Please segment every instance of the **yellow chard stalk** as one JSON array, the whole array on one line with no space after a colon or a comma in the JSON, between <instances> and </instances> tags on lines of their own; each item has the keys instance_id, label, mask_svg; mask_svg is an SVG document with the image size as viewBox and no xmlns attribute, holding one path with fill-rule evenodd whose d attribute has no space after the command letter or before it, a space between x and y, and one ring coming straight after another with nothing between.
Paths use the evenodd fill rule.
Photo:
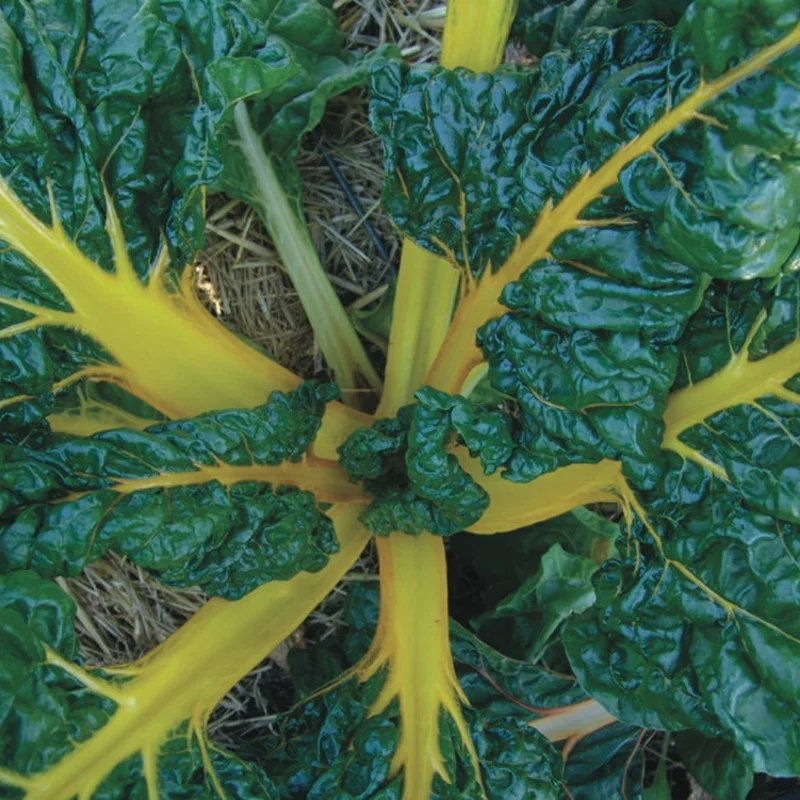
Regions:
<instances>
[{"instance_id":1,"label":"yellow chard stalk","mask_svg":"<svg viewBox=\"0 0 800 800\"><path fill-rule=\"evenodd\" d=\"M380 696L369 713L378 714L396 697L400 703L401 739L392 764L392 774L403 771L403 800L419 800L429 794L435 774L450 783L439 745L439 720L442 710L451 716L471 757L478 781L481 769L460 707L466 700L457 683L449 643L446 564L442 538L425 532L414 538L400 532L378 541L381 585L381 608L379 625L372 648L356 671L366 680L382 666L388 666L388 676ZM377 416L391 416L414 396L444 341L458 297L461 274L450 262L408 241L404 242L393 316L384 391ZM501 63L517 0L486 3L469 0L449 1L440 63L447 68L465 67L478 71L491 71Z\"/></svg>"}]
</instances>

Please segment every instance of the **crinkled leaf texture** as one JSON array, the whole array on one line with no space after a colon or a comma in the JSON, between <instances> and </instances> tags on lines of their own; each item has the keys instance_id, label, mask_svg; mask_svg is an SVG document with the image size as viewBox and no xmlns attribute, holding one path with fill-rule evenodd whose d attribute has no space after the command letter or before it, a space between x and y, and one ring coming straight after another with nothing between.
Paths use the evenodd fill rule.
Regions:
<instances>
[{"instance_id":1,"label":"crinkled leaf texture","mask_svg":"<svg viewBox=\"0 0 800 800\"><path fill-rule=\"evenodd\" d=\"M800 644L797 609L800 598L800 504L797 489L800 472L800 396L797 376L758 391L746 386L745 397L726 396L716 413L701 414L662 455L658 481L636 494L629 558L608 563L597 577L598 605L588 617L570 623L565 641L573 666L589 690L619 716L643 725L678 730L690 727L734 742L750 769L789 776L800 772L800 729L797 723ZM753 290L718 298L727 319L721 331L731 349L748 357L740 336L750 323L757 331L748 352L754 366L788 347L798 351L800 276L796 269L783 276L769 298L765 316L753 299ZM690 379L695 365L712 370L715 355L730 356L710 338L706 349L695 358L686 353ZM691 324L704 331L720 324L719 309L709 303ZM706 380L724 379L727 366ZM685 396L702 382L683 390Z\"/></svg>"},{"instance_id":2,"label":"crinkled leaf texture","mask_svg":"<svg viewBox=\"0 0 800 800\"><path fill-rule=\"evenodd\" d=\"M372 119L386 152L385 204L403 232L446 258L465 275L465 294L437 361L427 376L433 388L454 394L470 386L472 371L481 365L503 400L483 410L504 412L515 448L502 468L506 479L521 483L575 474L574 465L619 465L607 481L629 523L618 552L595 576L596 605L567 623L566 644L569 659L583 687L619 718L636 725L672 730L692 729L732 742L749 769L780 775L800 775L800 616L800 494L800 317L800 166L800 10L794 1L744 2L725 10L710 0L697 0L673 30L649 20L608 28L581 27L533 66L507 66L490 75L389 63L374 71ZM471 432L450 426L449 437L440 435L439 459ZM490 507L483 515L502 521L503 509ZM502 494L525 503L526 489Z\"/></svg>"},{"instance_id":3,"label":"crinkled leaf texture","mask_svg":"<svg viewBox=\"0 0 800 800\"><path fill-rule=\"evenodd\" d=\"M318 484L314 484L314 464L305 455L319 428L326 402L337 394L335 387L309 382L290 394L274 393L266 404L256 409L211 413L188 420L160 423L144 431L114 430L36 450L14 445L0 445L0 570L33 569L45 576L73 575L111 549L131 557L136 563L157 573L163 582L183 586L199 584L209 593L235 600L269 580L286 580L301 571L319 571L338 547L333 527L312 492L297 489L298 484L318 491L320 501L337 499L326 485L324 472Z\"/></svg>"},{"instance_id":4,"label":"crinkled leaf texture","mask_svg":"<svg viewBox=\"0 0 800 800\"><path fill-rule=\"evenodd\" d=\"M317 0L244 0L182 0L166 3L132 0L50 0L34 3L6 0L0 3L0 175L28 209L46 223L58 216L66 234L89 260L109 271L122 269L106 230L110 195L118 215L134 273L169 289L203 243L206 191L223 190L244 198L253 179L231 127L234 102L248 97L258 125L295 200L299 202L299 181L293 160L301 135L319 122L327 99L365 80L364 66L342 51L342 38L332 11ZM36 261L29 252L2 248L0 258L0 342L3 371L0 389L0 438L31 441L32 427L54 411L54 395L72 394L68 407L91 407L92 416L107 420L107 404L88 403L78 380L111 381L131 389L169 416L176 416L169 403L146 393L115 366L128 367L125 343L112 342L81 319L51 313L86 310L78 268ZM67 416L59 429L77 431L74 418ZM122 292L111 304L127 304L133 291ZM159 261L166 240L172 265ZM131 425L132 418L119 414L119 425ZM226 407L231 401L192 411ZM124 328L126 321L118 312L117 323Z\"/></svg>"},{"instance_id":5,"label":"crinkled leaf texture","mask_svg":"<svg viewBox=\"0 0 800 800\"><path fill-rule=\"evenodd\" d=\"M397 418L377 422L373 427L357 430L340 449L341 463L354 479L364 479L366 488L377 498L362 515L363 522L378 535L389 535L395 530L417 535L423 531L444 535L458 532L478 520L488 505L488 495L468 474L447 449L454 432L461 434L470 452L479 457L488 475L511 456L513 449L509 422L497 411L483 409L460 396L453 397L426 387L415 394L416 404L401 410Z\"/></svg>"},{"instance_id":6,"label":"crinkled leaf texture","mask_svg":"<svg viewBox=\"0 0 800 800\"><path fill-rule=\"evenodd\" d=\"M689 0L521 0L512 31L512 36L518 36L532 55L543 56L549 51L569 46L572 38L582 29L592 27L617 28L636 20L658 20L668 25L674 25L689 5Z\"/></svg>"},{"instance_id":7,"label":"crinkled leaf texture","mask_svg":"<svg viewBox=\"0 0 800 800\"><path fill-rule=\"evenodd\" d=\"M90 675L71 663L77 659L78 645L74 630L75 606L73 600L51 582L28 570L0 577L0 632L4 641L0 654L0 754L3 770L11 771L21 780L48 769L107 723L117 705L112 698L96 693L73 673ZM159 755L155 774L149 777L157 783L158 797L209 800L218 797L206 768L209 764L220 789L238 800L261 800L278 796L276 788L259 767L216 748L207 751L208 765L204 761L200 746L178 729ZM153 786L146 780L141 757L137 756L118 765L91 795L94 800L117 800L122 797L145 797ZM3 783L3 798L24 798L26 787ZM108 692L113 692L114 682L103 682Z\"/></svg>"}]
</instances>

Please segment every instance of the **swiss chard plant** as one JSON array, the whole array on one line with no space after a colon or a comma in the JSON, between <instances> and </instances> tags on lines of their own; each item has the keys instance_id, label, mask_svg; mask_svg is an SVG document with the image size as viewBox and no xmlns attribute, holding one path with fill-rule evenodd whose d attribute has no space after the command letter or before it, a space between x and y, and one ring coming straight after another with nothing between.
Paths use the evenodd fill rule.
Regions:
<instances>
[{"instance_id":1,"label":"swiss chard plant","mask_svg":"<svg viewBox=\"0 0 800 800\"><path fill-rule=\"evenodd\" d=\"M647 729L667 731L698 780L722 798L745 797L755 772L800 776L800 12L796 0L698 0L687 2L450 1L440 66L410 67L388 51L357 57L344 52L332 11L315 0L0 0L0 797L50 800L101 798L597 798L642 796L640 740ZM379 376L324 276L305 226L294 155L330 97L368 79L372 122L386 152L384 206L404 236L385 374ZM339 385L301 380L213 320L194 294L192 260L203 240L206 195L219 190L253 204L269 227ZM215 597L172 637L136 663L98 669L82 663L74 631L75 605L52 579L73 575L113 549L169 584L198 585ZM230 750L210 742L206 723L222 697L300 624L351 567L371 539L380 558L380 598L358 588L345 608L349 634L334 648L296 658L297 704L269 735ZM469 592L484 603L470 630L449 619L447 553L475 576ZM501 66L509 30L527 44L532 57ZM364 412L370 392L380 396L375 414Z\"/></svg>"}]
</instances>

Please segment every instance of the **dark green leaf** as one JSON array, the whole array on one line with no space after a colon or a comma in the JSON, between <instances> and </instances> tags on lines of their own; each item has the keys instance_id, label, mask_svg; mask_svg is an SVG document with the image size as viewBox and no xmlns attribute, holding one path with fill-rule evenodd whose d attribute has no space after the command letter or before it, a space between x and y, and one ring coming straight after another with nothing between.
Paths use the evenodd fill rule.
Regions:
<instances>
[{"instance_id":1,"label":"dark green leaf","mask_svg":"<svg viewBox=\"0 0 800 800\"><path fill-rule=\"evenodd\" d=\"M722 739L709 739L693 731L684 731L675 735L678 750L683 764L689 773L694 777L704 790L716 797L728 800L745 800L753 785L754 776L752 770L742 761L731 743Z\"/></svg>"},{"instance_id":2,"label":"dark green leaf","mask_svg":"<svg viewBox=\"0 0 800 800\"><path fill-rule=\"evenodd\" d=\"M677 376L680 336L709 291L709 275L734 280L773 276L784 270L798 239L798 217L797 120L787 108L798 108L798 60L793 49L707 104L698 118L665 133L653 148L621 168L617 185L580 197L580 178L599 169L623 144L640 136L697 88L705 51L698 62L694 48L708 18L725 25L714 4L700 2L671 36L666 28L641 21L612 30L589 26L570 38L570 49L548 53L535 67L507 66L491 75L389 64L373 72L373 122L386 150L385 203L397 224L421 245L444 254L458 267L478 276L514 261L513 274L500 299L511 312L487 323L477 335L495 387L516 402L515 416L522 428L506 476L522 482L567 464L617 458L642 482L652 481L663 429L661 420L669 390ZM796 8L783 1L763 12L748 2L731 19L730 41L739 41L737 59L785 35L797 19ZM547 225L531 233L537 218L575 189L575 224L558 228L549 245ZM529 263L516 263L518 241L529 236L542 244ZM747 6L763 24L740 37Z\"/></svg>"},{"instance_id":3,"label":"dark green leaf","mask_svg":"<svg viewBox=\"0 0 800 800\"><path fill-rule=\"evenodd\" d=\"M265 768L282 788L282 797L326 799L332 797L386 800L402 796L402 773L390 778L389 766L399 739L399 710L395 700L383 714L368 716L368 707L377 697L386 674L382 672L363 684L352 678L316 694L283 717ZM430 800L458 800L462 798L561 798L558 782L560 771L559 757L543 737L528 725L530 714L516 707L517 714L508 714L508 705L495 687L484 683L485 690L465 684L473 709L464 709L472 739L480 758L485 796L476 782L467 751L452 720L443 710L440 717L440 745L451 784L436 776ZM500 685L513 692L535 691L568 697L562 690L571 684L541 671L526 672L510 668L513 664L454 627L454 660L488 667ZM362 634L371 635L375 624L374 591L359 585L350 600L344 616L353 627L347 638L358 638L358 650L363 649ZM498 675L506 663L510 667ZM362 614L366 607L373 613Z\"/></svg>"},{"instance_id":4,"label":"dark green leaf","mask_svg":"<svg viewBox=\"0 0 800 800\"><path fill-rule=\"evenodd\" d=\"M599 730L580 740L571 752L566 764L566 781L574 800L599 800L603 798L626 797L630 800L641 800L643 770L641 739L642 731L635 727L616 722Z\"/></svg>"},{"instance_id":5,"label":"dark green leaf","mask_svg":"<svg viewBox=\"0 0 800 800\"><path fill-rule=\"evenodd\" d=\"M302 134L318 124L328 99L365 79L365 69L356 58L342 52L342 40L333 12L317 0L177 0L161 3L144 0L45 0L33 3L5 0L0 5L0 175L32 212L46 223L52 221L48 185L64 229L85 255L109 271L114 265L106 230L106 188L119 215L133 267L145 279L166 239L172 258L172 277L181 272L203 243L206 192L213 189L251 200L252 176L232 128L234 101L248 97L254 118L296 203L300 203L300 186L294 160ZM112 357L88 337L71 328L54 325L0 335L0 437L19 439L54 408L53 385L91 365L115 363ZM70 309L58 285L18 252L0 251L0 330L30 318L28 313L1 303L4 296L45 308Z\"/></svg>"},{"instance_id":6,"label":"dark green leaf","mask_svg":"<svg viewBox=\"0 0 800 800\"><path fill-rule=\"evenodd\" d=\"M624 561L608 562L596 580L599 603L594 612L569 624L566 642L571 661L588 690L623 719L650 727L672 729L695 728L707 736L731 740L750 769L788 776L799 772L800 733L795 670L800 660L800 631L795 610L799 601L800 508L796 489L800 472L799 403L787 387L766 386L763 396L731 405L681 433L686 456L665 449L660 462L661 475L651 490L639 493L642 510L632 530L634 552ZM695 341L685 360L689 377L728 366L731 354L746 343L743 321L754 317L753 292L733 292L722 286L714 302L708 302L693 325L696 332L709 331L709 348L703 354ZM797 336L800 308L800 274L793 270L776 282L744 357L753 360L797 346L797 340L787 343L788 335ZM720 309L728 310L729 327L718 330ZM728 359L723 359L721 338L727 342Z\"/></svg>"},{"instance_id":7,"label":"dark green leaf","mask_svg":"<svg viewBox=\"0 0 800 800\"><path fill-rule=\"evenodd\" d=\"M786 776L800 773L798 579L800 500L798 297L800 48L796 46L800 11L795 0L743 1L724 9L715 0L697 0L673 31L653 21L572 28L567 48L549 52L531 67L508 66L491 75L389 64L374 72L372 118L386 152L385 205L403 232L479 280L470 313L488 309L477 335L493 387L505 397L515 447L504 476L522 482L577 462L621 461L620 502L631 518L631 531L594 579L597 602L584 616L567 621L566 650L582 686L617 716L635 725L671 730L690 728L732 741L749 768ZM502 287L508 277L496 307L486 293ZM694 404L676 397L680 389L693 392ZM472 346L466 334L451 341Z\"/></svg>"},{"instance_id":8,"label":"dark green leaf","mask_svg":"<svg viewBox=\"0 0 800 800\"><path fill-rule=\"evenodd\" d=\"M482 633L489 631L499 622L511 627L510 641L516 644L525 643L525 657L534 663L538 662L561 623L570 615L583 612L595 602L595 595L591 580L598 567L596 562L583 556L568 554L557 542L542 556L540 569L528 578L514 593L500 601L495 609L475 620L476 630Z\"/></svg>"},{"instance_id":9,"label":"dark green leaf","mask_svg":"<svg viewBox=\"0 0 800 800\"><path fill-rule=\"evenodd\" d=\"M491 473L509 458L514 446L509 423L499 411L484 409L461 397L453 397L425 386L415 394L417 404L402 409L396 420L380 420L371 428L357 430L340 449L342 464L353 477L365 479L365 486L376 498L361 516L366 525L378 535L388 535L395 530L417 535L423 530L443 535L453 534L478 520L488 504L488 496L463 469L447 446L458 436L472 454L479 457L486 472Z\"/></svg>"},{"instance_id":10,"label":"dark green leaf","mask_svg":"<svg viewBox=\"0 0 800 800\"><path fill-rule=\"evenodd\" d=\"M521 0L511 35L518 36L533 55L542 56L548 51L568 46L578 31L590 27L616 28L637 20L658 20L673 26L689 4L689 0Z\"/></svg>"},{"instance_id":11,"label":"dark green leaf","mask_svg":"<svg viewBox=\"0 0 800 800\"><path fill-rule=\"evenodd\" d=\"M285 580L302 570L319 571L338 547L332 524L319 508L312 493L281 487L281 473L276 470L272 483L262 468L300 460L319 429L326 402L337 393L330 387L308 383L292 394L275 393L262 408L206 414L190 420L157 424L145 431L117 430L59 444L41 451L6 445L0 453L4 466L0 481L0 562L3 571L31 568L46 576L75 574L111 549L130 556L135 562L158 573L163 581L180 585L200 584L210 593L237 599L268 580Z\"/></svg>"}]
</instances>

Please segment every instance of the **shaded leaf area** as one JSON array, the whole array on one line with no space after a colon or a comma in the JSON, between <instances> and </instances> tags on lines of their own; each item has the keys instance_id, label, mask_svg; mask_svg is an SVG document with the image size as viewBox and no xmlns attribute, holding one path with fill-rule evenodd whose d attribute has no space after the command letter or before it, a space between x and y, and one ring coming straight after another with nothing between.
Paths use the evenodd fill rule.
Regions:
<instances>
[{"instance_id":1,"label":"shaded leaf area","mask_svg":"<svg viewBox=\"0 0 800 800\"><path fill-rule=\"evenodd\" d=\"M235 599L270 580L286 580L301 571L319 571L338 547L332 522L320 509L314 494L291 487L292 474L278 469L283 462L300 462L319 429L326 402L338 394L335 387L308 382L292 393L274 393L266 404L254 410L237 410L206 414L193 419L157 424L144 431L114 430L36 450L7 445L0 448L0 567L3 572L32 568L44 576L73 575L111 549L128 556L167 583L182 586L199 584L209 593Z\"/></svg>"},{"instance_id":2,"label":"shaded leaf area","mask_svg":"<svg viewBox=\"0 0 800 800\"><path fill-rule=\"evenodd\" d=\"M94 693L60 667L48 662L48 649L67 661L80 663L74 627L75 603L54 584L32 572L24 571L0 577L0 628L4 643L0 656L0 753L4 769L17 776L31 777L49 768L105 725L115 709L114 701ZM218 797L204 770L199 747L186 737L186 730L178 730L160 753L157 770L159 797L207 800ZM221 787L239 800L250 800L277 796L273 785L259 768L221 751L211 750L210 760ZM146 797L147 793L140 756L136 756L117 767L92 794L93 800L116 800L121 797ZM5 798L23 798L24 790L5 784L5 776L0 779L0 793ZM106 684L113 689L113 681Z\"/></svg>"},{"instance_id":3,"label":"shaded leaf area","mask_svg":"<svg viewBox=\"0 0 800 800\"><path fill-rule=\"evenodd\" d=\"M530 661L537 641L552 644L545 659L548 666L558 671L568 671L567 662L554 652L558 649L558 630L548 632L549 624L586 596L583 589L594 589L585 583L585 576L593 573L603 561L616 555L616 541L620 534L620 525L586 508L577 508L566 514L499 536L462 535L449 540L448 573L453 612L457 620L475 630L483 641L509 657Z\"/></svg>"},{"instance_id":4,"label":"shaded leaf area","mask_svg":"<svg viewBox=\"0 0 800 800\"><path fill-rule=\"evenodd\" d=\"M680 758L687 770L703 789L713 796L733 800L745 800L753 785L754 777L753 771L742 761L733 745L724 739L710 739L694 731L687 731L676 734L675 739Z\"/></svg>"},{"instance_id":5,"label":"shaded leaf area","mask_svg":"<svg viewBox=\"0 0 800 800\"><path fill-rule=\"evenodd\" d=\"M608 797L624 797L630 800L640 800L643 796L643 778L645 773L639 728L621 723L615 723L599 730L582 739L570 753L566 766L567 785L574 800L596 800Z\"/></svg>"},{"instance_id":6,"label":"shaded leaf area","mask_svg":"<svg viewBox=\"0 0 800 800\"><path fill-rule=\"evenodd\" d=\"M384 671L363 683L349 676L327 688L319 687L359 660L369 646L377 619L378 593L367 585L354 585L343 612L349 631L340 643L291 653L290 665L300 704L282 717L265 769L281 788L281 798L323 798L334 797L385 800L402 797L402 773L392 775L391 762L400 739L399 710L396 699L383 713L370 717L369 706L376 700L386 675ZM481 765L483 789L476 780L470 756L454 723L444 711L440 717L439 741L450 783L436 775L430 797L436 800L489 797L498 799L511 797L562 798L560 757L544 737L528 725L530 715L506 715L503 708L494 708L487 706L463 709ZM454 641L454 659L476 659L477 645L466 631ZM539 689L556 697L564 685L574 689L575 685L538 671ZM520 692L515 671L506 671L511 690ZM501 697L496 689L488 689L493 699ZM526 675L519 675L519 681L525 686ZM578 689L574 696L584 697Z\"/></svg>"},{"instance_id":7,"label":"shaded leaf area","mask_svg":"<svg viewBox=\"0 0 800 800\"><path fill-rule=\"evenodd\" d=\"M521 0L512 29L512 36L519 38L532 55L542 57L549 51L568 47L574 36L583 28L598 27L613 29L638 20L657 20L671 26L677 22L689 4L688 0L610 0Z\"/></svg>"},{"instance_id":8,"label":"shaded leaf area","mask_svg":"<svg viewBox=\"0 0 800 800\"><path fill-rule=\"evenodd\" d=\"M475 292L490 313L488 290L496 291L510 312L487 322L477 333L492 385L508 397L519 430L505 476L523 482L567 464L621 458L627 473L643 485L655 479L652 463L658 459L667 394L676 379L685 328L707 296L721 290L708 282L769 279L788 269L798 238L800 173L797 166L800 59L796 46L719 93L698 109L667 117L700 90L699 74L719 73L708 39L724 40L727 69L791 32L798 21L797 4L784 0L768 6L749 2L731 15L728 27L712 2L696 2L673 31L653 22L636 22L617 29L585 27L570 38L570 48L551 51L535 67L508 66L491 75L389 64L373 72L373 123L386 149L385 203L401 230L424 246L446 255L459 269L484 278ZM654 146L621 148L655 133ZM761 24L756 28L743 26L747 8ZM603 166L616 156L615 168L606 174ZM703 27L715 18L712 35Z\"/></svg>"},{"instance_id":9,"label":"shaded leaf area","mask_svg":"<svg viewBox=\"0 0 800 800\"><path fill-rule=\"evenodd\" d=\"M499 630L512 629L511 641L524 647L526 659L537 663L564 621L571 615L583 612L595 603L595 594L591 579L599 566L593 559L567 552L560 543L554 543L542 556L537 570L525 580L519 588L499 602L495 609L482 615L474 621L475 630L490 638L499 638Z\"/></svg>"},{"instance_id":10,"label":"shaded leaf area","mask_svg":"<svg viewBox=\"0 0 800 800\"><path fill-rule=\"evenodd\" d=\"M506 657L482 642L459 625L451 623L453 651L461 685L477 715L488 713L506 718L518 718L528 724L535 719L585 700L586 696L576 681L526 661ZM613 723L582 738L570 751L564 765L562 780L571 797L592 800L602 797L627 796L633 800L641 796L642 767L638 728L621 723Z\"/></svg>"},{"instance_id":11,"label":"shaded leaf area","mask_svg":"<svg viewBox=\"0 0 800 800\"><path fill-rule=\"evenodd\" d=\"M731 741L746 767L778 776L800 774L799 704L800 628L796 611L800 598L800 502L797 491L800 464L800 380L796 375L782 384L760 387L731 385L732 391L721 399L723 408L687 428L660 460L661 475L651 489L638 493L630 538L620 550L628 556L609 561L594 578L598 602L591 612L568 623L565 648L583 685L615 714L630 722L669 730L694 729L710 737ZM773 353L797 347L800 318L800 274L793 272L779 278L772 301L756 318L756 328L747 340L750 366ZM752 293L733 291L724 296L729 319L726 366L714 378L735 374L734 340L742 340L743 321L752 316ZM718 353L712 336L708 351L686 353L687 374L714 368ZM721 305L707 304L692 324L718 333ZM745 389L752 399L738 400L735 392Z\"/></svg>"},{"instance_id":12,"label":"shaded leaf area","mask_svg":"<svg viewBox=\"0 0 800 800\"><path fill-rule=\"evenodd\" d=\"M150 272L165 240L172 256L171 276L176 277L203 243L206 190L226 190L239 197L246 193L245 160L228 128L235 100L249 97L261 129L295 195L299 185L293 158L301 135L319 121L326 100L363 79L363 71L342 49L342 39L331 9L316 0L282 1L184 0L162 4L136 0L48 0L33 4L19 0L2 0L0 14L0 174L28 208L45 222L52 222L49 186L63 227L85 255L106 270L115 268L106 229L106 188L118 211L133 267L142 279ZM67 327L12 328L32 315L0 303L0 357L3 367L0 395L0 436L19 436L53 410L53 387L85 366L106 365L113 359L87 337ZM23 254L0 248L0 296L29 303L38 308L70 310L63 283L35 267ZM17 397L21 401L3 405L3 400Z\"/></svg>"},{"instance_id":13,"label":"shaded leaf area","mask_svg":"<svg viewBox=\"0 0 800 800\"><path fill-rule=\"evenodd\" d=\"M456 441L466 446L472 455L479 456L484 469L489 475L509 458L514 447L509 422L498 410L487 410L468 400L425 387L415 394L416 404L402 409L396 418L377 421L371 428L362 428L353 433L340 449L342 466L356 479L361 479L374 500L361 516L363 523L378 535L389 535L395 530L417 535L423 531L446 535L462 530L478 520L489 503L488 495L464 470L450 451Z\"/></svg>"}]
</instances>

